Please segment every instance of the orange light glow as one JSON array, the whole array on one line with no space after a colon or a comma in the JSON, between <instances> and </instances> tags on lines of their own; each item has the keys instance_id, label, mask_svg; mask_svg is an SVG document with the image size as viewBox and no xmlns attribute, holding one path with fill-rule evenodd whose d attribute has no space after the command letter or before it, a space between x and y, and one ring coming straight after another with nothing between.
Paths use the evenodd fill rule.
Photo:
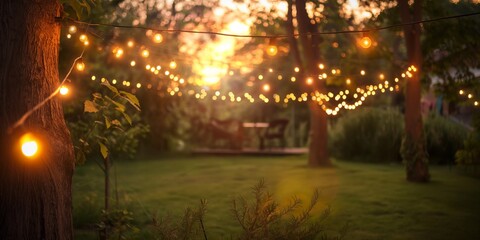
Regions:
<instances>
[{"instance_id":1,"label":"orange light glow","mask_svg":"<svg viewBox=\"0 0 480 240\"><path fill-rule=\"evenodd\" d=\"M367 36L365 36L361 38L360 41L360 46L364 48L368 48L371 47L372 43L372 40Z\"/></svg>"},{"instance_id":2,"label":"orange light glow","mask_svg":"<svg viewBox=\"0 0 480 240\"><path fill-rule=\"evenodd\" d=\"M277 54L278 50L278 48L274 45L270 45L267 47L267 51L266 51L269 56L275 56Z\"/></svg>"},{"instance_id":3,"label":"orange light glow","mask_svg":"<svg viewBox=\"0 0 480 240\"><path fill-rule=\"evenodd\" d=\"M177 67L177 63L175 61L171 61L169 65L169 66L171 69L175 69Z\"/></svg>"},{"instance_id":4,"label":"orange light glow","mask_svg":"<svg viewBox=\"0 0 480 240\"><path fill-rule=\"evenodd\" d=\"M82 60L78 60L80 61L77 61L76 65L76 69L79 71L84 71L85 69L85 64Z\"/></svg>"},{"instance_id":5,"label":"orange light glow","mask_svg":"<svg viewBox=\"0 0 480 240\"><path fill-rule=\"evenodd\" d=\"M163 36L159 33L158 33L154 35L153 40L155 43L161 43L163 40Z\"/></svg>"},{"instance_id":6,"label":"orange light glow","mask_svg":"<svg viewBox=\"0 0 480 240\"><path fill-rule=\"evenodd\" d=\"M263 91L267 92L270 91L270 85L268 84L264 84L262 88L263 90Z\"/></svg>"},{"instance_id":7,"label":"orange light glow","mask_svg":"<svg viewBox=\"0 0 480 240\"><path fill-rule=\"evenodd\" d=\"M142 57L147 58L149 55L149 51L146 49L144 49L144 51L143 49L141 53Z\"/></svg>"},{"instance_id":8,"label":"orange light glow","mask_svg":"<svg viewBox=\"0 0 480 240\"><path fill-rule=\"evenodd\" d=\"M39 145L37 140L32 134L28 133L26 133L20 138L20 142L21 150L22 154L27 157L30 158L34 157L38 152L39 150Z\"/></svg>"},{"instance_id":9,"label":"orange light glow","mask_svg":"<svg viewBox=\"0 0 480 240\"><path fill-rule=\"evenodd\" d=\"M69 88L66 86L61 86L59 90L59 93L64 96L68 94L69 92Z\"/></svg>"}]
</instances>

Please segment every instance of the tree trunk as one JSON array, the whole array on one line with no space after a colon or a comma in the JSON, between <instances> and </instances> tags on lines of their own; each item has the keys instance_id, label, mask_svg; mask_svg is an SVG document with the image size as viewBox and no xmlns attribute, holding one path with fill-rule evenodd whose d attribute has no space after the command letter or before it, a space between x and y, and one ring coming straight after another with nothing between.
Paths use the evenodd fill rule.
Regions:
<instances>
[{"instance_id":1,"label":"tree trunk","mask_svg":"<svg viewBox=\"0 0 480 240\"><path fill-rule=\"evenodd\" d=\"M302 67L303 71L301 79L302 80L306 77L313 77L315 80L318 75L318 70L317 65L320 61L319 44L321 40L319 36L310 35L316 32L316 27L311 23L306 10L306 0L297 0L296 3L297 17L299 33L303 34L300 36L304 58L304 63ZM310 138L308 162L309 166L330 166L331 162L329 158L328 149L328 122L327 115L321 107L313 102L309 102L310 118ZM317 91L325 92L325 82L321 81L322 82L317 82L315 86Z\"/></svg>"},{"instance_id":2,"label":"tree trunk","mask_svg":"<svg viewBox=\"0 0 480 240\"><path fill-rule=\"evenodd\" d=\"M50 95L59 84L58 73L58 59L60 24L54 18L60 16L61 6L57 0L34 1L18 0L5 0L0 2L0 72L0 233L0 239L73 239L71 185L74 166L74 156L70 135L65 125L61 103L58 98L54 98L31 115L22 126L8 133L8 129L27 111ZM38 137L41 150L36 158L27 159L21 155L19 147L19 135L28 131Z\"/></svg>"},{"instance_id":3,"label":"tree trunk","mask_svg":"<svg viewBox=\"0 0 480 240\"><path fill-rule=\"evenodd\" d=\"M405 129L406 133L402 145L402 156L403 160L406 164L406 175L408 181L419 182L425 182L429 181L428 161L426 153L421 112L421 86L420 79L422 67L421 36L421 28L419 24L404 26L404 32L407 50L409 65L414 65L417 69L412 78L407 78L406 82L405 117ZM421 0L417 0L412 4L413 9L412 13L408 4L408 0L398 0L401 18L404 23L409 22L417 21L421 20Z\"/></svg>"}]
</instances>

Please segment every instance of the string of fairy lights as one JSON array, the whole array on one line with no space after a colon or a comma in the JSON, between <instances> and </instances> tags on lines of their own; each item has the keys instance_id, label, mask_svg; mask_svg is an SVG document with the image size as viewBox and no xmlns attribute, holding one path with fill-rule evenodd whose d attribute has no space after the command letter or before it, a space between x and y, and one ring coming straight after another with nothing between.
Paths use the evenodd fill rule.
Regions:
<instances>
[{"instance_id":1,"label":"string of fairy lights","mask_svg":"<svg viewBox=\"0 0 480 240\"><path fill-rule=\"evenodd\" d=\"M231 91L224 93L203 88L199 90L187 89L186 85L193 84L172 71L177 67L176 61L170 61L168 68L152 64L146 64L144 69L157 76L162 73L170 79L170 84L166 91L173 96L191 95L198 99L204 99L208 97L215 101L223 101L240 102L244 100L252 103L258 101L286 104L290 102L303 102L312 101L316 103L329 115L336 115L342 110L353 110L362 105L368 97L387 92L400 91L400 79L411 78L417 70L415 66L411 66L398 77L391 81L385 80L385 75L381 73L379 77L383 82L362 87L358 87L354 90L345 89L335 93L331 92L323 93L318 91L304 92L299 94L291 93L281 95L273 92L269 83L264 83L261 88L261 93L246 92L236 94ZM28 111L7 130L10 132L22 125L31 114L59 94L63 96L69 94L68 78L74 68L78 71L83 71L87 68L83 58L86 47L90 45L91 41L87 34L90 27L99 26L104 26L116 28L142 29L150 32L149 36L154 43L160 43L164 40L162 33L170 33L175 32L209 34L232 37L269 38L269 43L266 49L266 55L275 56L279 50L275 44L275 39L290 37L290 35L242 35L217 32L170 29L158 29L139 26L131 26L96 23L88 23L71 19L65 19L75 24L68 26L67 39L71 39L78 33L78 39L84 46L82 53L73 62L71 67L57 88L45 99ZM479 15L480 12L444 17L369 29L310 33L306 35L341 34L362 33L362 37L358 41L359 47L369 48L373 42L368 35L369 32L410 25L426 23L449 19ZM31 133L27 132L20 137L19 141L22 154L28 158L35 158L40 148L38 139ZM113 48L112 53L117 58L122 58L128 48L134 49L135 43L132 39L126 43L127 48L117 47ZM150 50L144 46L140 46L139 53L142 58L147 59L150 55ZM292 83L301 80L294 76L277 75L277 80L289 79ZM145 87L150 90L154 87L151 83L144 85L138 81L132 89ZM263 73L256 76L251 75L249 79L261 81L265 78ZM306 85L312 85L316 79L307 76L304 80ZM325 71L317 76L318 80L326 80L329 74ZM466 95L468 99L473 99L474 95L461 89L459 95ZM339 75L343 70L333 67L330 71L332 75ZM122 85L130 88L131 81L123 80ZM322 71L327 68L322 62L317 65ZM134 60L130 60L130 66L135 67L138 63ZM345 84L350 85L353 81L349 78L345 78ZM79 25L84 26L84 33L79 33ZM121 82L115 79L110 80L114 85ZM253 87L253 81L249 81L246 86ZM91 78L94 82L98 78L92 74ZM298 73L301 68L295 67L294 72ZM106 78L102 77L99 81L110 81ZM474 105L478 107L478 101L474 99ZM273 69L269 68L268 73L273 74ZM365 76L365 71L361 70L360 75ZM302 35L297 33L294 37ZM233 75L232 70L228 74Z\"/></svg>"},{"instance_id":2,"label":"string of fairy lights","mask_svg":"<svg viewBox=\"0 0 480 240\"><path fill-rule=\"evenodd\" d=\"M461 89L460 91L459 89L459 95L464 97L464 101L465 100L472 102L475 107L478 107L479 105L480 100L477 98L473 92L474 91L469 91Z\"/></svg>"}]
</instances>

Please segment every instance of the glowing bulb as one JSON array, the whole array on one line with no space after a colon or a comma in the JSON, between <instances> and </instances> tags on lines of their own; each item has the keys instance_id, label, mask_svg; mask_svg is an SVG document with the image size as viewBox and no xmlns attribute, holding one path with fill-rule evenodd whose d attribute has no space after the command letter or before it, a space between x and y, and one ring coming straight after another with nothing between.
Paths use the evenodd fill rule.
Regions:
<instances>
[{"instance_id":1,"label":"glowing bulb","mask_svg":"<svg viewBox=\"0 0 480 240\"><path fill-rule=\"evenodd\" d=\"M171 61L169 65L171 69L175 69L177 67L177 63L175 61Z\"/></svg>"},{"instance_id":2,"label":"glowing bulb","mask_svg":"<svg viewBox=\"0 0 480 240\"><path fill-rule=\"evenodd\" d=\"M115 53L115 57L118 58L122 57L124 53L124 50L121 48L115 48L113 52Z\"/></svg>"},{"instance_id":3,"label":"glowing bulb","mask_svg":"<svg viewBox=\"0 0 480 240\"><path fill-rule=\"evenodd\" d=\"M277 54L278 50L278 48L274 45L270 45L267 47L267 51L266 51L269 56L275 56Z\"/></svg>"},{"instance_id":4,"label":"glowing bulb","mask_svg":"<svg viewBox=\"0 0 480 240\"><path fill-rule=\"evenodd\" d=\"M132 47L134 46L134 41L133 40L129 40L127 43L127 46L131 48Z\"/></svg>"},{"instance_id":5,"label":"glowing bulb","mask_svg":"<svg viewBox=\"0 0 480 240\"><path fill-rule=\"evenodd\" d=\"M361 70L360 73L362 76L366 74L367 73L363 70Z\"/></svg>"},{"instance_id":6,"label":"glowing bulb","mask_svg":"<svg viewBox=\"0 0 480 240\"><path fill-rule=\"evenodd\" d=\"M147 58L149 55L149 51L146 49L144 49L144 51L143 49L141 53L142 57Z\"/></svg>"},{"instance_id":7,"label":"glowing bulb","mask_svg":"<svg viewBox=\"0 0 480 240\"><path fill-rule=\"evenodd\" d=\"M324 69L325 68L324 64L320 64L318 65L319 69Z\"/></svg>"},{"instance_id":8,"label":"glowing bulb","mask_svg":"<svg viewBox=\"0 0 480 240\"><path fill-rule=\"evenodd\" d=\"M71 34L68 34L66 35L69 40L71 38Z\"/></svg>"},{"instance_id":9,"label":"glowing bulb","mask_svg":"<svg viewBox=\"0 0 480 240\"><path fill-rule=\"evenodd\" d=\"M368 48L371 47L372 43L372 40L367 36L365 36L361 38L360 41L360 46L364 48Z\"/></svg>"},{"instance_id":10,"label":"glowing bulb","mask_svg":"<svg viewBox=\"0 0 480 240\"><path fill-rule=\"evenodd\" d=\"M463 95L464 93L463 89L462 91L461 89L459 92L460 95Z\"/></svg>"},{"instance_id":11,"label":"glowing bulb","mask_svg":"<svg viewBox=\"0 0 480 240\"><path fill-rule=\"evenodd\" d=\"M295 67L294 70L295 72L299 72L300 71L299 67Z\"/></svg>"},{"instance_id":12,"label":"glowing bulb","mask_svg":"<svg viewBox=\"0 0 480 240\"><path fill-rule=\"evenodd\" d=\"M38 153L39 147L37 140L34 138L32 134L26 133L28 134L24 134L20 139L21 149L23 155L27 157L33 157Z\"/></svg>"},{"instance_id":13,"label":"glowing bulb","mask_svg":"<svg viewBox=\"0 0 480 240\"><path fill-rule=\"evenodd\" d=\"M307 78L306 81L307 86L308 85L312 85L313 83L313 79L311 78Z\"/></svg>"},{"instance_id":14,"label":"glowing bulb","mask_svg":"<svg viewBox=\"0 0 480 240\"><path fill-rule=\"evenodd\" d=\"M478 101L475 101L474 104L476 106L478 106L479 102L478 104Z\"/></svg>"},{"instance_id":15,"label":"glowing bulb","mask_svg":"<svg viewBox=\"0 0 480 240\"><path fill-rule=\"evenodd\" d=\"M263 91L267 92L270 91L270 85L268 84L264 84L263 87Z\"/></svg>"},{"instance_id":16,"label":"glowing bulb","mask_svg":"<svg viewBox=\"0 0 480 240\"><path fill-rule=\"evenodd\" d=\"M472 94L468 94L468 98L470 99L474 96Z\"/></svg>"},{"instance_id":17,"label":"glowing bulb","mask_svg":"<svg viewBox=\"0 0 480 240\"><path fill-rule=\"evenodd\" d=\"M137 88L141 88L142 84L141 86L141 83L137 83L136 86Z\"/></svg>"},{"instance_id":18,"label":"glowing bulb","mask_svg":"<svg viewBox=\"0 0 480 240\"><path fill-rule=\"evenodd\" d=\"M84 71L85 67L85 63L81 60L79 60L76 64L76 69L79 71Z\"/></svg>"},{"instance_id":19,"label":"glowing bulb","mask_svg":"<svg viewBox=\"0 0 480 240\"><path fill-rule=\"evenodd\" d=\"M351 84L351 79L346 79L346 84L349 85Z\"/></svg>"},{"instance_id":20,"label":"glowing bulb","mask_svg":"<svg viewBox=\"0 0 480 240\"><path fill-rule=\"evenodd\" d=\"M153 41L156 43L161 43L163 41L163 37L160 33L156 33L153 38Z\"/></svg>"},{"instance_id":21,"label":"glowing bulb","mask_svg":"<svg viewBox=\"0 0 480 240\"><path fill-rule=\"evenodd\" d=\"M132 67L136 65L136 62L135 61L131 61L130 64Z\"/></svg>"},{"instance_id":22,"label":"glowing bulb","mask_svg":"<svg viewBox=\"0 0 480 240\"><path fill-rule=\"evenodd\" d=\"M380 74L379 77L382 81L385 77L384 74Z\"/></svg>"},{"instance_id":23,"label":"glowing bulb","mask_svg":"<svg viewBox=\"0 0 480 240\"><path fill-rule=\"evenodd\" d=\"M66 86L61 86L59 90L59 93L64 96L68 94L69 92L69 88Z\"/></svg>"},{"instance_id":24,"label":"glowing bulb","mask_svg":"<svg viewBox=\"0 0 480 240\"><path fill-rule=\"evenodd\" d=\"M82 42L84 42L88 41L88 37L84 34L82 34L79 36L79 40Z\"/></svg>"},{"instance_id":25,"label":"glowing bulb","mask_svg":"<svg viewBox=\"0 0 480 240\"><path fill-rule=\"evenodd\" d=\"M77 32L77 27L75 25L71 25L69 28L69 30L68 30L70 34L73 34Z\"/></svg>"}]
</instances>

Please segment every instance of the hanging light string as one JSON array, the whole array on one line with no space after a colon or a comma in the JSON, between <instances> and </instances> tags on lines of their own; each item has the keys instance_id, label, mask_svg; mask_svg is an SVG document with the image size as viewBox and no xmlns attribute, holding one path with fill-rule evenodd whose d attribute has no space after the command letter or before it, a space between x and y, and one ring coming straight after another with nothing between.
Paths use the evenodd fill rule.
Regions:
<instances>
[{"instance_id":1,"label":"hanging light string","mask_svg":"<svg viewBox=\"0 0 480 240\"><path fill-rule=\"evenodd\" d=\"M457 93L461 96L463 96L467 99L463 99L466 100L473 101L473 105L476 107L480 106L479 105L479 101L480 102L476 97L473 92L470 92L462 89Z\"/></svg>"},{"instance_id":2,"label":"hanging light string","mask_svg":"<svg viewBox=\"0 0 480 240\"><path fill-rule=\"evenodd\" d=\"M12 133L15 129L24 124L24 123L31 115L34 112L40 108L57 95L68 80L68 78L72 72L75 67L77 63L81 62L86 49L86 45L85 45L79 57L75 58L69 70L57 88L46 98L42 101L37 104L32 108L23 114L7 131L8 133Z\"/></svg>"},{"instance_id":3,"label":"hanging light string","mask_svg":"<svg viewBox=\"0 0 480 240\"><path fill-rule=\"evenodd\" d=\"M251 35L233 34L221 32L209 31L186 30L180 29L164 29L141 26L126 25L103 23L90 23L78 20L71 18L65 18L66 21L87 26L87 27L98 26L129 29L135 29L150 30L158 32L175 33L181 33L204 34L224 36L228 37L245 38L283 38L303 36L299 33L293 34L263 35ZM333 31L319 32L303 34L308 36L327 35L345 34L360 33L366 33L370 32L402 27L405 26L441 21L451 19L455 19L473 16L480 15L480 12L473 12L471 13L461 14L423 20L397 24L386 26L366 29L358 30L351 30Z\"/></svg>"}]
</instances>

